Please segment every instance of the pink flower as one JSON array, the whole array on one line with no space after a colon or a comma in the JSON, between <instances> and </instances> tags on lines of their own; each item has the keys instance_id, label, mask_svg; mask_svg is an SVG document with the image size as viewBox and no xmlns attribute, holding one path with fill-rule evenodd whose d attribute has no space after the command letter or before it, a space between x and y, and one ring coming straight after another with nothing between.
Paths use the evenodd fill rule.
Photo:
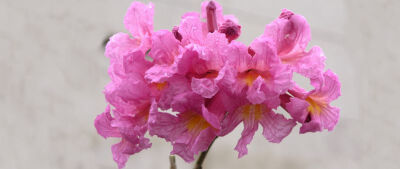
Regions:
<instances>
[{"instance_id":1,"label":"pink flower","mask_svg":"<svg viewBox=\"0 0 400 169\"><path fill-rule=\"evenodd\" d=\"M191 92L186 92L177 97L173 102L172 107L174 111L179 112L176 116L171 114L159 111L156 103L153 103L149 122L150 132L151 135L156 135L170 142L173 146L172 154L176 154L182 157L185 161L190 162L194 160L194 155L207 149L219 131L220 127L220 120L222 117L224 112L220 112L217 108L213 109L213 107L217 107L214 100L207 101L208 107L206 107L204 99L200 96Z\"/></svg>"},{"instance_id":2,"label":"pink flower","mask_svg":"<svg viewBox=\"0 0 400 169\"><path fill-rule=\"evenodd\" d=\"M242 92L244 90L246 93L246 98L253 104L260 104L267 101L269 107L275 108L280 104L279 96L288 90L292 83L292 73L285 64L281 64L276 52L275 45L268 38L260 37L253 41L249 48L238 42L232 42L229 49L230 55L230 64L232 64L233 68L236 73L231 72L230 74L235 78L233 80L231 75L225 79L229 81L225 83L232 92L237 94Z\"/></svg>"},{"instance_id":3,"label":"pink flower","mask_svg":"<svg viewBox=\"0 0 400 169\"><path fill-rule=\"evenodd\" d=\"M294 119L302 124L302 126L300 129L300 133L321 131L326 128L329 131L333 130L338 121L339 117L339 113L340 109L336 107L332 107L329 103L335 100L341 95L340 88L340 83L336 75L329 70L324 73L322 77L314 79L311 79L311 84L316 88L308 93L303 89L297 86L288 91L293 97L286 95L281 96L283 101L282 105L290 114Z\"/></svg>"},{"instance_id":4,"label":"pink flower","mask_svg":"<svg viewBox=\"0 0 400 169\"><path fill-rule=\"evenodd\" d=\"M259 124L261 124L263 128L263 136L269 141L274 143L278 143L290 133L292 129L296 124L294 120L290 119L286 119L283 115L275 113L272 109L266 102L255 104L251 103L245 98L246 94L244 92L238 95L226 97L224 100L230 100L228 108L228 113L222 123L222 131L218 134L223 136L229 133L238 125L242 122L244 127L240 138L235 148L235 150L239 152L239 158L247 154L247 146L252 140L254 135L258 128ZM230 98L236 98L234 99L228 99Z\"/></svg>"},{"instance_id":5,"label":"pink flower","mask_svg":"<svg viewBox=\"0 0 400 169\"><path fill-rule=\"evenodd\" d=\"M319 76L323 73L325 57L321 49L317 46L313 47L310 51L306 52L306 48L308 44L311 39L311 34L309 26L306 20L303 16L296 14L286 9L283 9L281 15L271 23L266 26L263 36L271 39L275 42L277 49L277 54L283 63L288 64L295 71L307 77L312 78Z\"/></svg>"},{"instance_id":6,"label":"pink flower","mask_svg":"<svg viewBox=\"0 0 400 169\"><path fill-rule=\"evenodd\" d=\"M130 35L125 33L118 33L112 36L107 44L106 48L105 55L111 59L115 58L120 57L126 53L134 51L138 49L145 53L149 49L151 45L151 35L153 31L153 15L154 11L152 2L147 5L137 2L133 2L126 13L124 20L125 28L130 32L133 37L130 37Z\"/></svg>"}]
</instances>

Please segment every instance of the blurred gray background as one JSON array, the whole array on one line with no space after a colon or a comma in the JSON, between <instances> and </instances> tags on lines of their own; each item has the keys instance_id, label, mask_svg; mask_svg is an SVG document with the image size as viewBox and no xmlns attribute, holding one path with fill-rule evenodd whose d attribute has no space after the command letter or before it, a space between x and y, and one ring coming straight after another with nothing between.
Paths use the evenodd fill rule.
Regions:
<instances>
[{"instance_id":1,"label":"blurred gray background","mask_svg":"<svg viewBox=\"0 0 400 169\"><path fill-rule=\"evenodd\" d=\"M118 168L112 159L110 146L119 140L113 139L105 140L96 133L93 123L95 116L103 111L106 105L102 91L109 79L107 74L108 60L103 54L102 43L107 36L120 31L126 32L123 23L123 18L131 0L0 0L0 106L1 110L0 127L0 169L98 169ZM298 127L280 144L273 144L266 141L259 130L249 148L249 155L237 160L237 153L233 150L242 130L241 126L228 136L217 140L205 162L205 169L373 169L392 169L400 167L400 105L399 101L400 91L400 35L400 0L378 0L374 1L354 0L298 0L294 1L282 0L256 0L252 1L234 0L220 0L226 14L235 14L239 19L242 26L242 33L240 40L248 44L263 32L265 25L278 16L282 8L287 8L306 17L311 27L313 37L311 45L318 45L322 47L327 57L327 66L339 75L342 85L342 96L332 104L341 107L341 118L334 132L298 135ZM153 0L155 7L155 29L170 29L179 23L180 16L188 11L200 11L200 0L193 1L183 0ZM169 169L168 156L171 145L154 136L152 148L131 157L127 165L126 169ZM190 169L193 164L186 164L178 157L178 169Z\"/></svg>"}]
</instances>

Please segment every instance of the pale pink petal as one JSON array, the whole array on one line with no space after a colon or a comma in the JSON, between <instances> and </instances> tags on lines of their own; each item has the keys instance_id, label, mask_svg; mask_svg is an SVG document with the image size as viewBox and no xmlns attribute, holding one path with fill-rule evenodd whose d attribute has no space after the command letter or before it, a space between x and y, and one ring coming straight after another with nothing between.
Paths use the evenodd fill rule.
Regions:
<instances>
[{"instance_id":1,"label":"pale pink petal","mask_svg":"<svg viewBox=\"0 0 400 169\"><path fill-rule=\"evenodd\" d=\"M148 147L141 147L128 141L124 139L122 139L120 143L114 144L111 149L112 149L113 157L114 161L117 162L118 166L119 169L124 168L127 161L130 155L137 153L146 148L150 148Z\"/></svg>"},{"instance_id":2,"label":"pale pink petal","mask_svg":"<svg viewBox=\"0 0 400 169\"><path fill-rule=\"evenodd\" d=\"M150 110L149 123L149 133L151 136L156 135L161 138L163 138L167 140L168 141L173 141L177 136L177 129L181 128L182 129L181 133L183 131L183 127L180 126L183 124L178 123L178 121L177 117L172 115L168 113L158 112L158 108L156 103L153 103Z\"/></svg>"},{"instance_id":3,"label":"pale pink petal","mask_svg":"<svg viewBox=\"0 0 400 169\"><path fill-rule=\"evenodd\" d=\"M101 114L97 116L95 120L95 124L94 124L99 135L103 136L104 138L113 137L121 137L120 132L119 134L118 128L115 128L111 126L111 121L114 119L111 117L110 110L110 106L108 105L105 111Z\"/></svg>"},{"instance_id":4,"label":"pale pink petal","mask_svg":"<svg viewBox=\"0 0 400 169\"><path fill-rule=\"evenodd\" d=\"M318 132L323 130L323 126L322 128L321 124L319 120L316 120L320 118L317 116L312 116L310 117L314 119L309 122L305 123L303 123L300 129L300 132L298 133L302 134L310 132Z\"/></svg>"},{"instance_id":5,"label":"pale pink petal","mask_svg":"<svg viewBox=\"0 0 400 169\"><path fill-rule=\"evenodd\" d=\"M263 78L259 76L248 89L247 92L247 99L253 104L259 104L265 101L266 100L266 96L263 89L262 90L263 86L264 88L265 82Z\"/></svg>"},{"instance_id":6,"label":"pale pink petal","mask_svg":"<svg viewBox=\"0 0 400 169\"><path fill-rule=\"evenodd\" d=\"M122 60L122 56L130 52L140 49L140 41L137 39L131 38L128 34L124 33L117 33L110 38L106 46L105 53L106 56L111 59L118 59Z\"/></svg>"},{"instance_id":7,"label":"pale pink petal","mask_svg":"<svg viewBox=\"0 0 400 169\"><path fill-rule=\"evenodd\" d=\"M292 57L294 55L300 54L304 51L308 44L311 39L311 34L309 26L306 20L303 16L295 14L288 10L283 9L280 17L275 20L271 23L266 26L263 36L270 38L276 43L278 55L282 58Z\"/></svg>"},{"instance_id":8,"label":"pale pink petal","mask_svg":"<svg viewBox=\"0 0 400 169\"><path fill-rule=\"evenodd\" d=\"M127 74L136 74L139 76L144 77L145 71L149 69L152 65L152 63L146 60L145 59L144 53L140 51L136 51L127 54L123 56L123 65L124 73Z\"/></svg>"},{"instance_id":9,"label":"pale pink petal","mask_svg":"<svg viewBox=\"0 0 400 169\"><path fill-rule=\"evenodd\" d=\"M173 63L175 59L175 57L179 55L180 54L179 47L179 41L174 37L173 33L167 30L159 30L161 31L154 32L152 36L152 46L149 55L153 58L155 63L158 64L165 64L169 65Z\"/></svg>"},{"instance_id":10,"label":"pale pink petal","mask_svg":"<svg viewBox=\"0 0 400 169\"><path fill-rule=\"evenodd\" d=\"M290 119L290 120L285 118L284 116L280 114L276 114L275 112L271 111L266 111L268 112L264 112L260 121L260 122L263 127L263 134L265 138L269 141L274 143L278 143L282 141L282 139L289 135L292 129L296 124L295 120Z\"/></svg>"},{"instance_id":11,"label":"pale pink petal","mask_svg":"<svg viewBox=\"0 0 400 169\"><path fill-rule=\"evenodd\" d=\"M309 103L306 101L305 100L294 97L292 97L291 99L290 97L290 102L285 105L284 107L286 111L290 114L293 119L301 123L304 123L309 113L307 110L308 106L309 108Z\"/></svg>"},{"instance_id":12,"label":"pale pink petal","mask_svg":"<svg viewBox=\"0 0 400 169\"><path fill-rule=\"evenodd\" d=\"M295 62L293 64L294 71L309 78L313 78L320 77L323 73L325 65L325 60L326 58L321 48L317 46L315 46L308 52L303 54L303 56Z\"/></svg>"},{"instance_id":13,"label":"pale pink petal","mask_svg":"<svg viewBox=\"0 0 400 169\"><path fill-rule=\"evenodd\" d=\"M198 44L202 44L204 40L203 32L202 27L202 23L198 15L186 15L182 20L179 27L179 32L182 36L182 44L187 45L191 43Z\"/></svg>"},{"instance_id":14,"label":"pale pink petal","mask_svg":"<svg viewBox=\"0 0 400 169\"><path fill-rule=\"evenodd\" d=\"M240 112L238 111L228 111L224 119L221 124L221 130L219 134L220 136L224 136L228 134L236 128L243 120L243 119Z\"/></svg>"},{"instance_id":15,"label":"pale pink petal","mask_svg":"<svg viewBox=\"0 0 400 169\"><path fill-rule=\"evenodd\" d=\"M243 122L244 128L241 134L241 137L238 142L235 148L235 150L239 152L238 157L240 158L248 153L247 146L252 140L254 135L258 128L258 121L256 121L253 119L245 119Z\"/></svg>"},{"instance_id":16,"label":"pale pink petal","mask_svg":"<svg viewBox=\"0 0 400 169\"><path fill-rule=\"evenodd\" d=\"M145 79L150 82L153 83L165 82L177 72L175 67L172 67L168 65L158 65L156 64L146 71L145 75Z\"/></svg>"},{"instance_id":17,"label":"pale pink petal","mask_svg":"<svg viewBox=\"0 0 400 169\"><path fill-rule=\"evenodd\" d=\"M218 115L220 114L213 114L217 112L210 112L203 104L202 109L202 116L212 127L216 129L220 129L221 127L220 121Z\"/></svg>"},{"instance_id":18,"label":"pale pink petal","mask_svg":"<svg viewBox=\"0 0 400 169\"><path fill-rule=\"evenodd\" d=\"M184 77L180 76L173 76L167 81L168 85L162 92L160 97L158 101L158 105L161 109L165 110L171 108L171 104L175 98L177 96L180 94L185 93L190 91L191 89L190 85L189 80Z\"/></svg>"},{"instance_id":19,"label":"pale pink petal","mask_svg":"<svg viewBox=\"0 0 400 169\"><path fill-rule=\"evenodd\" d=\"M205 78L198 79L193 77L191 83L192 91L204 97L205 98L210 98L212 97L218 92L219 88L213 79Z\"/></svg>"},{"instance_id":20,"label":"pale pink petal","mask_svg":"<svg viewBox=\"0 0 400 169\"><path fill-rule=\"evenodd\" d=\"M332 131L336 125L339 119L340 108L334 107L328 105L328 106L323 109L322 110L320 117L321 124L323 128L329 130L327 131Z\"/></svg>"},{"instance_id":21,"label":"pale pink petal","mask_svg":"<svg viewBox=\"0 0 400 169\"><path fill-rule=\"evenodd\" d=\"M337 99L341 94L341 85L337 76L337 75L330 70L327 70L324 74L322 79L311 79L311 84L316 88L315 92L311 94L312 96L313 97L322 98L327 102L329 102Z\"/></svg>"},{"instance_id":22,"label":"pale pink petal","mask_svg":"<svg viewBox=\"0 0 400 169\"><path fill-rule=\"evenodd\" d=\"M276 53L275 45L270 39L262 37L258 37L260 38L256 38L251 44L250 47L255 53L255 54L252 58L251 68L257 69L259 71L267 71L271 65L280 63L279 59Z\"/></svg>"},{"instance_id":23,"label":"pale pink petal","mask_svg":"<svg viewBox=\"0 0 400 169\"><path fill-rule=\"evenodd\" d=\"M147 5L146 5L140 2L134 1L131 5L126 13L124 20L124 24L126 28L134 37L138 37L151 36L153 29L153 22L154 8L152 2Z\"/></svg>"},{"instance_id":24,"label":"pale pink petal","mask_svg":"<svg viewBox=\"0 0 400 169\"><path fill-rule=\"evenodd\" d=\"M248 55L248 47L242 43L237 41L232 41L229 45L229 49L227 54L229 57L227 58L231 63L234 68L239 72L243 72L248 70L250 68L249 65L251 65L252 61L252 57L249 53Z\"/></svg>"}]
</instances>

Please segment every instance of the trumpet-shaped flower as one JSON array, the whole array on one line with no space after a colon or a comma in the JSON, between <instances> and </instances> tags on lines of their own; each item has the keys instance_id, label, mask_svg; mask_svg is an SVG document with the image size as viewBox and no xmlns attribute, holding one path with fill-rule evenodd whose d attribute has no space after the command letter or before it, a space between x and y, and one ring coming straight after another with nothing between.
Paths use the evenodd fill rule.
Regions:
<instances>
[{"instance_id":1,"label":"trumpet-shaped flower","mask_svg":"<svg viewBox=\"0 0 400 169\"><path fill-rule=\"evenodd\" d=\"M287 110L294 119L302 124L302 126L300 129L300 133L322 131L324 128L330 131L333 130L338 121L340 109L336 107L331 106L330 103L335 100L341 95L340 88L340 83L336 75L329 70L324 73L322 77L311 80L311 84L316 88L308 93L303 89L299 87L295 87L288 92L294 96L285 95L281 97L283 101L282 103L284 108Z\"/></svg>"},{"instance_id":2,"label":"trumpet-shaped flower","mask_svg":"<svg viewBox=\"0 0 400 169\"><path fill-rule=\"evenodd\" d=\"M242 122L244 127L240 138L235 148L235 150L239 152L239 158L247 154L247 146L252 140L254 135L258 128L260 123L263 128L263 136L269 141L274 143L278 143L290 133L292 129L296 124L293 119L286 119L283 115L275 113L268 105L266 102L259 103L255 104L248 101L245 97L246 94L244 92L239 95L229 97L234 99L225 98L225 100L231 100L230 104L228 107L228 113L222 123L222 129L220 135L225 135L229 133L238 125Z\"/></svg>"},{"instance_id":3,"label":"trumpet-shaped flower","mask_svg":"<svg viewBox=\"0 0 400 169\"><path fill-rule=\"evenodd\" d=\"M220 119L224 112L218 112L219 109L208 109L214 107L215 107L213 101L209 101L207 108L203 97L191 92L181 94L173 103L172 106L173 111L179 112L176 116L165 112L159 112L156 102L152 104L149 124L151 135L156 135L170 142L173 146L172 154L176 154L183 158L185 161L190 162L194 160L194 155L206 150L218 134L220 127Z\"/></svg>"},{"instance_id":4,"label":"trumpet-shaped flower","mask_svg":"<svg viewBox=\"0 0 400 169\"><path fill-rule=\"evenodd\" d=\"M303 16L296 14L286 9L283 9L279 17L271 23L266 26L263 36L271 39L275 42L277 50L277 54L283 63L288 64L295 71L307 77L311 78L319 76L323 73L325 57L321 49L317 46L313 47L310 51L306 52L306 48L311 38L311 34L309 26L306 20Z\"/></svg>"},{"instance_id":5,"label":"trumpet-shaped flower","mask_svg":"<svg viewBox=\"0 0 400 169\"><path fill-rule=\"evenodd\" d=\"M288 69L286 65L282 64L276 54L276 50L273 42L272 42L267 38L261 37L258 38L248 47L238 42L234 42L230 44L230 62L237 73L236 74L236 81L231 81L229 87L233 93L240 93L245 89L247 99L253 104L260 104L268 100L268 107L275 108L280 104L279 96L288 90L292 83L292 72Z\"/></svg>"}]
</instances>

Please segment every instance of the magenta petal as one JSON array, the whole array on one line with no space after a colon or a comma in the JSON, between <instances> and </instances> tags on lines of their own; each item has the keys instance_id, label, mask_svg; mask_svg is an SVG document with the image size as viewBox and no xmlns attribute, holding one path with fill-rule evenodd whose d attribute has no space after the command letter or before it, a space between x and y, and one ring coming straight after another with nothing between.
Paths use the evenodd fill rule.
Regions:
<instances>
[{"instance_id":1,"label":"magenta petal","mask_svg":"<svg viewBox=\"0 0 400 169\"><path fill-rule=\"evenodd\" d=\"M114 119L111 117L110 110L110 106L108 105L105 111L106 112L104 112L96 117L95 122L95 126L99 135L103 136L104 138L113 137L121 137L120 133L119 133L118 129L111 126L111 121Z\"/></svg>"},{"instance_id":2,"label":"magenta petal","mask_svg":"<svg viewBox=\"0 0 400 169\"><path fill-rule=\"evenodd\" d=\"M254 135L258 128L258 122L250 119L247 119L243 121L244 128L241 134L241 137L238 142L235 148L235 150L239 152L238 157L240 158L248 153L247 146L252 140Z\"/></svg>"},{"instance_id":3,"label":"magenta petal","mask_svg":"<svg viewBox=\"0 0 400 169\"><path fill-rule=\"evenodd\" d=\"M154 8L152 2L147 5L139 2L134 1L131 5L126 13L124 20L124 23L127 30L135 37L143 37L146 35L151 36L151 34L153 30L153 22Z\"/></svg>"},{"instance_id":4,"label":"magenta petal","mask_svg":"<svg viewBox=\"0 0 400 169\"><path fill-rule=\"evenodd\" d=\"M283 115L274 113L273 111L269 111L264 113L260 122L263 127L263 134L266 139L271 142L275 143L279 143L284 138L288 135L289 135L292 129L296 124L297 123L293 120L286 119Z\"/></svg>"},{"instance_id":5,"label":"magenta petal","mask_svg":"<svg viewBox=\"0 0 400 169\"><path fill-rule=\"evenodd\" d=\"M218 114L213 114L212 112L208 111L208 110L204 105L202 108L202 115L205 120L214 128L216 129L220 129L221 128L220 123L220 121L217 115Z\"/></svg>"}]
</instances>

